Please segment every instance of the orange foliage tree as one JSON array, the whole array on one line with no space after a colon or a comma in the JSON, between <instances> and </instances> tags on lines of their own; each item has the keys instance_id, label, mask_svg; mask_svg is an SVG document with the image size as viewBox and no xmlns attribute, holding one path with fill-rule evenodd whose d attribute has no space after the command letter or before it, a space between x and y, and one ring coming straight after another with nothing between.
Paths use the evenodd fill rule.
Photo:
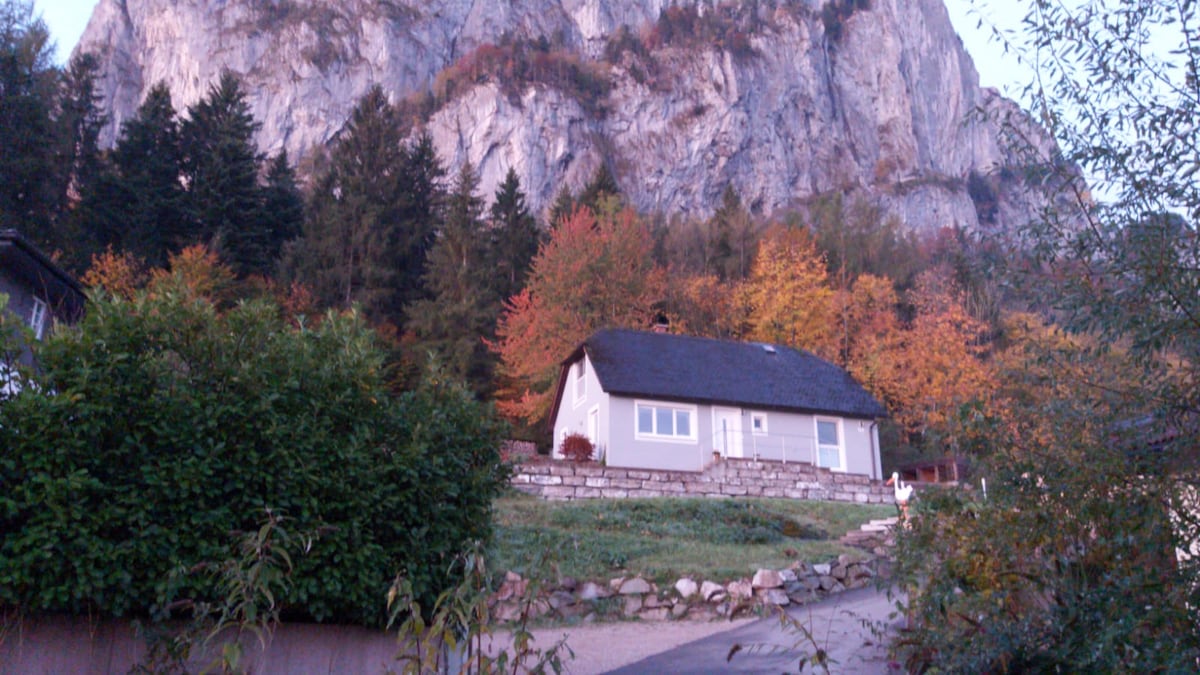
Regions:
<instances>
[{"instance_id":1,"label":"orange foliage tree","mask_svg":"<svg viewBox=\"0 0 1200 675\"><path fill-rule=\"evenodd\" d=\"M987 327L965 310L958 290L938 272L932 271L921 274L909 297L916 314L908 325L892 331L882 317L873 326L879 333L862 343L848 365L851 372L873 393L882 399L897 422L912 440L932 429L946 430L962 404L985 399L994 388L995 381L991 368L985 361ZM887 294L876 289L862 289L863 302L888 301Z\"/></svg>"},{"instance_id":2,"label":"orange foliage tree","mask_svg":"<svg viewBox=\"0 0 1200 675\"><path fill-rule=\"evenodd\" d=\"M129 252L116 253L110 246L105 251L92 256L90 267L80 279L88 287L100 289L117 297L128 299L132 298L135 291L145 283L146 275L142 261Z\"/></svg>"},{"instance_id":3,"label":"orange foliage tree","mask_svg":"<svg viewBox=\"0 0 1200 675\"><path fill-rule=\"evenodd\" d=\"M836 348L834 294L829 285L826 264L813 239L806 229L776 227L768 231L761 242L749 277L742 286L750 310L748 338L810 350L826 358L833 358Z\"/></svg>"},{"instance_id":4,"label":"orange foliage tree","mask_svg":"<svg viewBox=\"0 0 1200 675\"><path fill-rule=\"evenodd\" d=\"M665 275L652 259L653 242L648 228L629 210L597 217L582 207L559 224L534 258L527 287L506 302L497 327L497 339L488 344L501 357L497 405L504 415L533 425L548 415L561 360L591 333L603 327L648 328L664 293Z\"/></svg>"}]
</instances>

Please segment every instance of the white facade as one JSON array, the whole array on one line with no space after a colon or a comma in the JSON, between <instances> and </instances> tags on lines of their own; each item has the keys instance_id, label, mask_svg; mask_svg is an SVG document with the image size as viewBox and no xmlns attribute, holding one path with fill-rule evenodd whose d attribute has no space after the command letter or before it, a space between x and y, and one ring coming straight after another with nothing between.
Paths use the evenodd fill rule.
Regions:
<instances>
[{"instance_id":1,"label":"white facade","mask_svg":"<svg viewBox=\"0 0 1200 675\"><path fill-rule=\"evenodd\" d=\"M570 365L554 421L554 456L561 459L560 444L567 435L575 433L587 436L597 448L596 459L604 459L608 466L701 472L717 455L805 463L827 467L834 471L865 475L874 479L882 479L877 426L873 420L821 414L747 408L734 405L698 403L610 395L603 391L587 354Z\"/></svg>"}]
</instances>

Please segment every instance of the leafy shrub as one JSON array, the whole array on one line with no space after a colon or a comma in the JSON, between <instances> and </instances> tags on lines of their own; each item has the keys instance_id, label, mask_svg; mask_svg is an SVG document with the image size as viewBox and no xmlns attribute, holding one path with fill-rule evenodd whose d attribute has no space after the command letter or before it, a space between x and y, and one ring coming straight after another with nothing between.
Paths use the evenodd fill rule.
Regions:
<instances>
[{"instance_id":1,"label":"leafy shrub","mask_svg":"<svg viewBox=\"0 0 1200 675\"><path fill-rule=\"evenodd\" d=\"M26 389L0 406L0 603L30 610L164 616L175 601L215 602L224 597L216 580L186 571L235 557L229 533L255 530L264 508L288 517L290 531L315 535L306 554L295 558L290 584L278 597L282 616L382 625L386 619L385 594L397 571L405 570L419 596L434 597L448 582L447 564L469 541L488 538L490 503L506 481L497 453L503 432L493 413L462 388L432 373L417 389L396 396L388 389L381 345L358 314L328 315L316 325L292 326L272 300L249 300L224 313L182 284L163 280L128 300L95 296L80 327L59 332L37 347L44 387Z\"/></svg>"},{"instance_id":2,"label":"leafy shrub","mask_svg":"<svg viewBox=\"0 0 1200 675\"><path fill-rule=\"evenodd\" d=\"M560 451L563 456L568 459L575 462L588 462L593 460L594 456L594 447L591 441L585 436L577 433L566 436L563 440L560 446Z\"/></svg>"}]
</instances>

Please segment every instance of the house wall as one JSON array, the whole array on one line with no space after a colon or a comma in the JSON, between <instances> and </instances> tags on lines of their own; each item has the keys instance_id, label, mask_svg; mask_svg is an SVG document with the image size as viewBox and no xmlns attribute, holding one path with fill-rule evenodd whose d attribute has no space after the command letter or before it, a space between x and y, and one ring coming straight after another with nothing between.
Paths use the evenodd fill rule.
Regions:
<instances>
[{"instance_id":1,"label":"house wall","mask_svg":"<svg viewBox=\"0 0 1200 675\"><path fill-rule=\"evenodd\" d=\"M7 295L7 301L3 310L19 318L23 325L29 326L35 294L25 283L0 269L0 294ZM23 348L19 360L27 365L32 365L32 354L28 348ZM53 316L47 316L47 335L53 324Z\"/></svg>"},{"instance_id":2,"label":"house wall","mask_svg":"<svg viewBox=\"0 0 1200 675\"><path fill-rule=\"evenodd\" d=\"M696 405L697 438L696 442L676 441L649 441L636 439L635 398L609 397L602 415L602 424L607 424L607 465L617 467L682 471L701 471L712 461L714 450L723 447L715 432L714 409L733 409L738 411L740 422L741 457L816 464L816 420L818 416L778 411L764 411L708 405ZM839 420L844 462L841 472L864 475L875 480L882 477L878 451L877 428L871 421L825 416L820 418ZM755 434L752 427L752 416L766 414L767 434Z\"/></svg>"},{"instance_id":3,"label":"house wall","mask_svg":"<svg viewBox=\"0 0 1200 675\"><path fill-rule=\"evenodd\" d=\"M609 410L610 396L602 391L600 383L590 362L585 355L585 382L586 394L582 402L576 404L574 396L575 379L574 375L576 364L572 363L568 371L568 378L554 424L554 446L552 456L562 458L560 447L563 438L567 435L573 433L588 435L588 416L591 410L598 410L599 418L597 438L592 440L596 446L596 459L605 458L610 444Z\"/></svg>"}]
</instances>

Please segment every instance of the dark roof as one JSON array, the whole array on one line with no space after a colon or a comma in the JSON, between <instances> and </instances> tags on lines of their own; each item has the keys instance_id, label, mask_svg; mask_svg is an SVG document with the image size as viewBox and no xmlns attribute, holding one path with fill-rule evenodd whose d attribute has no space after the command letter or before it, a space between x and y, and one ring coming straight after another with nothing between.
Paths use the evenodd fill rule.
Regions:
<instances>
[{"instance_id":1,"label":"dark roof","mask_svg":"<svg viewBox=\"0 0 1200 675\"><path fill-rule=\"evenodd\" d=\"M11 229L0 230L0 267L22 280L31 288L42 291L57 315L70 321L77 319L82 314L85 297L82 285L18 232Z\"/></svg>"},{"instance_id":2,"label":"dark roof","mask_svg":"<svg viewBox=\"0 0 1200 675\"><path fill-rule=\"evenodd\" d=\"M695 403L722 404L753 408L831 414L856 418L874 419L886 416L884 407L843 369L810 353L782 346L720 340L641 331L609 329L597 332L580 345L563 363L564 370L586 352L604 391L612 395L631 396Z\"/></svg>"}]
</instances>

